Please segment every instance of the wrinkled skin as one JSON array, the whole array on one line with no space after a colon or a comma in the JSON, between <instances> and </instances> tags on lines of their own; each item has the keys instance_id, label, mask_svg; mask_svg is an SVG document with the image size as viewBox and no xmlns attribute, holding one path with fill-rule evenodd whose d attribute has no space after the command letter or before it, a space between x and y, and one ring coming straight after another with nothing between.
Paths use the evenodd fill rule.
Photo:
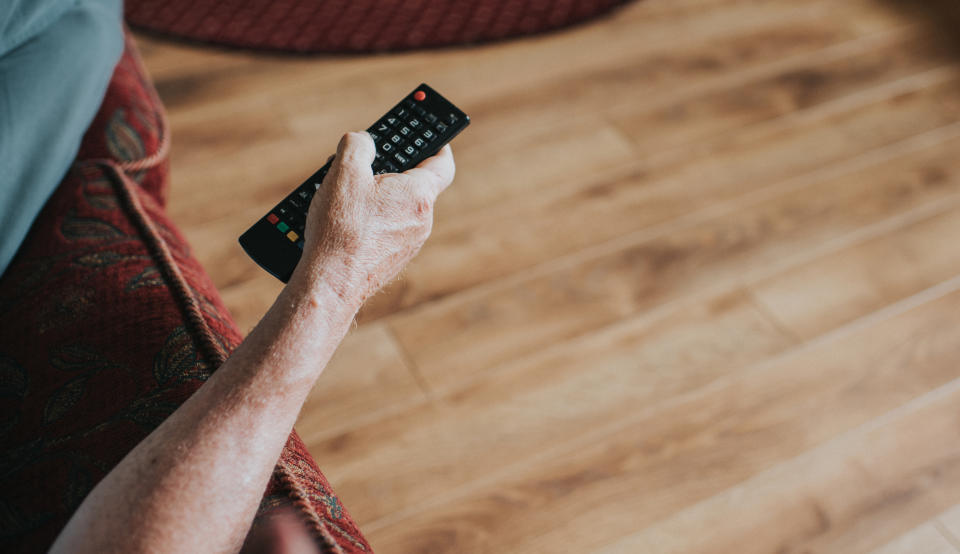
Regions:
<instances>
[{"instance_id":1,"label":"wrinkled skin","mask_svg":"<svg viewBox=\"0 0 960 554\"><path fill-rule=\"evenodd\" d=\"M365 133L349 133L342 138L330 170L310 207L305 240L306 263L301 262L299 271L315 271L318 265L330 271L331 262L336 262L343 295L364 300L396 276L417 253L431 232L433 217L433 207L438 195L452 182L455 170L452 153L448 146L416 168L401 174L373 175L371 168L375 152L373 140Z\"/></svg>"}]
</instances>

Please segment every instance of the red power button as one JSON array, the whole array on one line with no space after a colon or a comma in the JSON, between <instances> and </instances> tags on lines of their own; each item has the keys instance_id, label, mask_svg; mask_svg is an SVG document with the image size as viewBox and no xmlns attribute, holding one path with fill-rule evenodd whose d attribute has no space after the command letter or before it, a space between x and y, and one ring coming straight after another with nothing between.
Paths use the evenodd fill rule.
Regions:
<instances>
[{"instance_id":1,"label":"red power button","mask_svg":"<svg viewBox=\"0 0 960 554\"><path fill-rule=\"evenodd\" d=\"M426 95L424 91L420 90L419 90L414 93L413 98L417 101L422 101L425 99Z\"/></svg>"}]
</instances>

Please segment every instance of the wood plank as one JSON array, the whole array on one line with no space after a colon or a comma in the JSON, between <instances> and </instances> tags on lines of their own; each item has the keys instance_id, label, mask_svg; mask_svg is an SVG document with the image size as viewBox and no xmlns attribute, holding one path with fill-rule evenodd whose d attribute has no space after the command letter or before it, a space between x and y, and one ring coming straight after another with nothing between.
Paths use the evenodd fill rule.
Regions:
<instances>
[{"instance_id":1,"label":"wood plank","mask_svg":"<svg viewBox=\"0 0 960 554\"><path fill-rule=\"evenodd\" d=\"M338 348L334 356L312 389L302 409L296 425L303 440L308 444L318 435L328 435L343 427L354 427L389 409L426 401L428 397L404 362L402 353L384 325L369 325L362 328L352 330ZM322 452L316 459L323 463Z\"/></svg>"},{"instance_id":2,"label":"wood plank","mask_svg":"<svg viewBox=\"0 0 960 554\"><path fill-rule=\"evenodd\" d=\"M936 519L936 524L938 528L945 537L960 550L960 503L941 514Z\"/></svg>"},{"instance_id":3,"label":"wood plank","mask_svg":"<svg viewBox=\"0 0 960 554\"><path fill-rule=\"evenodd\" d=\"M661 398L694 389L789 347L793 342L767 321L741 290L728 293L633 321L578 344L554 350L458 392L380 420L307 443L308 448L325 462L324 468L358 521L371 521L416 502L495 471L506 451L514 461L536 455L542 447L590 432L616 414L632 412L637 405L658 402Z\"/></svg>"},{"instance_id":4,"label":"wood plank","mask_svg":"<svg viewBox=\"0 0 960 554\"><path fill-rule=\"evenodd\" d=\"M744 185L734 179L723 180L722 187L693 175L676 187L672 187L671 173L687 167L680 159L657 171L651 170L600 183L584 190L577 189L538 198L529 203L506 207L482 221L449 219L441 207L433 237L399 282L371 300L365 308L362 319L366 320L437 296L441 296L497 276L623 233L651 227L743 191ZM185 228L201 259L209 260L217 270L222 291L246 280L241 298L268 298L273 285L240 251L232 237L239 235L260 213L260 205L252 205L214 223ZM732 164L741 158L740 165L766 167L769 178L787 175L797 167L758 164L757 158L750 158L751 147L784 140L796 126L792 121L788 125L774 126L761 133L753 133L746 145L731 145L729 140L717 140L717 162L700 166L700 173L717 171L714 167L725 161ZM846 141L837 148L823 148L825 158L811 158L808 167L855 151L866 144ZM918 99L903 114L907 129L913 124L915 111L926 109L922 99ZM888 111L877 106L864 126L886 117ZM781 156L787 156L802 146L796 141L780 147ZM596 222L574 235L563 231L579 226L583 220ZM816 130L820 120L814 117L805 127ZM929 83L930 77L922 76L914 85L919 86ZM261 305L250 313L261 314L268 305ZM542 241L545 236L565 238L561 240ZM817 142L821 137L816 134L808 139ZM247 311L231 305L234 312ZM715 185L704 190L708 182ZM830 130L819 129L820 135ZM266 288L255 290L256 284ZM247 163L256 164L256 157Z\"/></svg>"},{"instance_id":5,"label":"wood plank","mask_svg":"<svg viewBox=\"0 0 960 554\"><path fill-rule=\"evenodd\" d=\"M899 554L913 552L929 554L955 554L959 551L941 534L934 524L926 523L908 532L880 548L873 550L871 554Z\"/></svg>"},{"instance_id":6,"label":"wood plank","mask_svg":"<svg viewBox=\"0 0 960 554\"><path fill-rule=\"evenodd\" d=\"M455 53L403 54L397 59L365 58L348 63L342 59L268 59L263 63L221 71L214 80L201 73L174 83L157 82L166 100L177 100L178 88L192 91L170 113L178 136L173 153L193 195L217 207L218 213L198 212L188 204L171 203L174 220L183 225L199 224L232 212L241 201L268 204L324 159L344 130L365 127L395 100L398 89L406 91L416 79L430 80L473 113L473 104L480 104L471 132L458 139L458 150L477 159L461 161L461 180L475 174L477 181L450 192L447 204L462 203L458 195L489 200L492 189L506 193L551 184L551 179L501 179L488 175L491 162L518 149L511 142L519 139L526 144L571 131L557 112L590 116L597 103L591 99L564 104L563 111L538 111L540 135L531 138L523 122L510 117L513 98L493 95L526 90L520 83L535 76L540 81L563 77L587 80L596 72L598 81L611 81L611 74L621 74L620 104L636 99L640 82L656 83L639 89L650 94L675 94L678 85L711 76L726 78L733 68L739 70L891 27L890 20L867 26L862 20L840 18L824 3L785 10L783 0L750 2L736 8L718 6L671 19L652 19L640 33L634 26L607 28L587 27L568 35L540 38L521 43ZM269 146L249 137L255 126L232 137L218 134L215 143L209 136L251 111L263 115L250 119L264 125ZM653 81L643 70L631 76L622 71L622 52L630 52L632 59L643 60L658 57L674 69ZM680 48L675 40L666 42L664 32L679 27L703 29L692 47ZM747 48L746 38L735 35L737 30L771 27L765 48ZM731 44L710 44L718 59L704 61L703 38L728 37ZM577 45L575 59L556 60L557 41ZM480 98L497 98L499 118L489 118ZM562 151L551 160L588 159L590 152ZM238 193L232 198L213 198L222 183ZM480 96L488 87L476 80L485 73L498 88ZM371 88L369 74L380 74L381 84ZM415 68L430 66L429 75L418 75ZM263 81L276 82L276 86L264 89ZM509 174L509 163L497 166ZM476 201L463 208L476 209ZM224 164L225 156L237 162Z\"/></svg>"},{"instance_id":7,"label":"wood plank","mask_svg":"<svg viewBox=\"0 0 960 554\"><path fill-rule=\"evenodd\" d=\"M911 93L931 87L931 94L941 99L955 94L956 82L937 86L956 72L950 71L914 74L911 78L834 111L826 109L807 120L793 118L746 132L733 125L727 129L737 133L699 144L695 153L686 148L674 149L666 159L644 162L627 173L526 199L467 218L448 215L443 202L438 206L437 231L400 280L364 307L363 320L369 320L446 296L616 237L646 229L797 174L906 136L913 130L922 130L956 119L956 111L947 109L938 117L923 93L910 100ZM901 73L886 65L899 45L895 42L889 51L882 50L859 65L850 59L834 68L838 75L870 71L864 67L884 65L875 82L895 81ZM787 86L778 93L804 95L793 70L765 82L747 84L748 88L766 88L771 97L776 95L770 87ZM742 94L739 87L672 105L666 109L728 101L731 95ZM657 137L663 126L654 113L649 120L636 126ZM521 148L508 159L516 161L532 151ZM860 81L850 81L845 92L852 92ZM823 102L839 99L824 92ZM768 109L760 104L758 114ZM845 133L858 137L851 141ZM806 156L794 155L802 149ZM583 168L589 175L592 167Z\"/></svg>"},{"instance_id":8,"label":"wood plank","mask_svg":"<svg viewBox=\"0 0 960 554\"><path fill-rule=\"evenodd\" d=\"M756 299L793 335L807 341L817 336L825 329L838 327L872 311L880 309L894 299L902 298L960 273L960 252L948 237L960 236L960 211L954 210L898 228L895 232L870 241L856 248L843 250L749 285Z\"/></svg>"},{"instance_id":9,"label":"wood plank","mask_svg":"<svg viewBox=\"0 0 960 554\"><path fill-rule=\"evenodd\" d=\"M955 381L897 411L757 475L716 496L692 506L636 534L616 542L599 551L605 554L620 552L741 552L745 554L767 552L867 552L880 545L888 552L934 552L939 551L906 547L914 540L929 540L940 549L950 545L929 537L930 522L922 523L919 537L908 531L896 539L898 533L949 505L950 499L960 496L960 478L955 461L958 454L954 444L946 449L936 447L956 435L958 388Z\"/></svg>"},{"instance_id":10,"label":"wood plank","mask_svg":"<svg viewBox=\"0 0 960 554\"><path fill-rule=\"evenodd\" d=\"M287 99L292 113L335 90L375 91L391 102L396 96L385 83L414 83L424 76L442 77L464 102L526 88L577 73L586 67L610 67L619 64L622 55L716 37L725 36L790 18L800 20L832 12L840 20L844 14L859 16L854 22L862 34L901 24L899 19L877 10L863 10L869 0L848 0L839 6L823 0L813 0L800 6L785 0L755 0L712 2L678 0L674 7L649 9L649 3L634 3L604 21L604 25L586 25L558 33L487 45L481 48L398 53L378 56L325 56L307 57L260 54L247 58L269 62L221 73L216 80L203 79L210 69L209 65L191 71L160 75L158 86L165 89L164 79L197 78L188 83L180 82L180 87L189 86L193 92L190 97L172 98L171 107L176 108L178 121L209 118L242 111L265 94ZM273 86L264 91L262 83L273 80ZM564 49L565 56L556 56L558 47ZM579 48L564 48L568 44L576 44Z\"/></svg>"},{"instance_id":11,"label":"wood plank","mask_svg":"<svg viewBox=\"0 0 960 554\"><path fill-rule=\"evenodd\" d=\"M952 323L960 306L960 278L891 308L886 312L750 372L740 372L719 383L646 410L642 406L610 424L605 437L594 436L591 441L543 451L537 462L513 463L506 453L496 475L465 489L434 498L365 527L373 544L389 545L394 552L501 551L507 544L512 552L576 551L593 548L651 525L677 511L719 493L740 482L868 422L956 379L955 362L960 353L960 334ZM960 499L960 467L955 462L960 445L956 414L957 397L952 395L937 417L921 417L888 435L897 449L907 442L911 456L865 457L880 483L894 489L901 468L914 475L903 486L947 491L932 514L923 513L921 522ZM912 465L920 456L918 450L940 460L932 471L928 464ZM929 484L933 475L943 475L933 488ZM869 533L856 533L861 540L871 540ZM893 491L880 497L901 498ZM832 494L823 502L846 497ZM871 488L857 484L866 495ZM778 520L787 529L789 520Z\"/></svg>"},{"instance_id":12,"label":"wood plank","mask_svg":"<svg viewBox=\"0 0 960 554\"><path fill-rule=\"evenodd\" d=\"M881 48L892 42L915 36L919 30L908 25L863 30L850 21L839 21L823 12L801 12L798 17L753 26L733 35L710 37L701 42L683 42L662 46L656 50L622 53L617 66L593 65L584 67L581 72L551 82L548 87L537 87L518 90L473 102L470 109L478 124L470 130L470 138L479 147L503 141L502 128L511 128L511 138L533 136L556 120L558 112L574 118L582 112L603 113L615 124L623 124L618 118L635 115L638 111L650 111L720 90L733 89L746 90L743 84L802 67L865 52L869 45ZM652 141L648 148L655 149L664 145ZM702 122L697 121L691 124L697 128ZM625 128L635 135L637 129Z\"/></svg>"},{"instance_id":13,"label":"wood plank","mask_svg":"<svg viewBox=\"0 0 960 554\"><path fill-rule=\"evenodd\" d=\"M565 340L685 295L761 274L803 252L813 250L860 227L876 223L912 208L955 198L960 184L954 174L954 160L960 144L955 138L938 145L901 146L889 152L890 159L876 165L869 159L866 168L792 183L792 189L770 199L762 197L719 216L618 247L503 286L391 316L389 324L430 385L440 389L477 374L502 361L533 352L559 340ZM830 143L838 144L852 139L845 133ZM955 135L958 129L952 126L942 140Z\"/></svg>"},{"instance_id":14,"label":"wood plank","mask_svg":"<svg viewBox=\"0 0 960 554\"><path fill-rule=\"evenodd\" d=\"M786 65L779 71L754 79L740 87L731 87L699 94L680 100L662 101L648 104L635 102L608 110L612 120L644 152L679 146L701 138L806 110L886 83L890 83L950 63L951 57L934 49L931 39L919 34L915 28L900 28L884 33L879 33L822 50L814 55L794 56L799 63ZM792 37L791 43L803 42Z\"/></svg>"},{"instance_id":15,"label":"wood plank","mask_svg":"<svg viewBox=\"0 0 960 554\"><path fill-rule=\"evenodd\" d=\"M468 387L437 399L438 405L418 408L308 444L310 450L324 456L344 495L349 494L358 517L369 518L408 506L424 495L435 494L481 480L496 470L501 451L509 451L513 461L533 457L545 446L590 433L605 421L615 421L621 415L703 387L722 376L732 376L753 361L779 353L794 343L791 334L780 333L780 322L772 325L738 289L669 305L596 334L551 349L524 362L508 364ZM807 263L799 272L824 275L815 288L794 291L820 310L818 334L828 333L853 319L831 317L832 303L810 301L823 286L849 292L856 299L855 283L869 289L890 280L890 271L850 271L858 263L864 268L877 267L889 259L887 252L917 248L908 269L898 270L898 288L890 287L886 302L903 299L941 281L930 279L933 274L960 275L960 253L926 247L928 243L953 244L947 237L960 235L960 205L956 202L950 211L926 216L916 223L886 229L879 237L856 243ZM849 302L859 318L880 307L873 303ZM794 268L788 268L763 283L793 282ZM457 441L458 447L437 449L434 444ZM468 427L472 432L457 438L457 431ZM421 477L420 470L432 475L428 484ZM431 453L425 460L419 452Z\"/></svg>"},{"instance_id":16,"label":"wood plank","mask_svg":"<svg viewBox=\"0 0 960 554\"><path fill-rule=\"evenodd\" d=\"M170 212L199 250L198 256L213 268L216 285L223 289L260 275L260 270L243 256L232 239L307 173L334 147L339 132L323 136L317 129L343 129L366 125L383 93L363 80L364 90L330 90L328 101L312 92L309 105L290 113L290 98L278 102L258 83L299 81L285 74L284 63L292 64L288 72L323 71L327 62L277 61L269 57L258 65L281 73L264 75L245 67L233 67L160 82L161 93L174 101L172 113L176 135L173 156L173 190ZM518 120L516 114L527 114L536 102L525 90L494 101L480 104L474 127L458 141L458 152L473 153L474 160L460 158L461 176L483 176L485 183L458 183L456 187L469 196L496 194L489 183L504 187L501 193L520 191L516 183L549 187L558 179L578 175L592 168L599 172L619 160L634 158L617 132L596 117L580 115L570 122L556 119L557 106L551 104L530 115L541 123L529 125L530 120ZM751 32L744 37L729 32L709 42L710 59L704 60L704 45L698 42L681 50L672 44L659 44L651 56L648 47L630 55L640 63L655 59L673 68L652 80L641 70L629 73L602 66L585 66L587 79L610 88L621 74L617 87L620 104L631 103L641 93L652 98L674 96L685 82L695 82L700 88L707 79L728 81L732 68L739 72L864 35L876 29L823 11L802 9L802 17L773 19L749 18ZM583 115L606 103L597 101L595 87L592 94L548 95L566 101L561 111ZM248 94L254 104L244 107L245 112L211 110L208 95L197 87L218 86L216 110L221 110L226 97ZM201 113L221 113L215 118L186 116L173 91L186 88L190 103L208 107ZM256 94L230 81L230 71L260 87ZM451 207L441 206L437 230L443 227ZM567 90L584 75L578 75L556 85ZM505 179L490 174L490 160L495 160ZM487 140L482 129L489 129L496 140ZM525 140L526 149L518 147L517 140ZM267 297L267 289L253 297ZM591 166L584 166L583 159L593 160ZM323 109L336 103L338 110ZM531 137L527 128L538 129ZM539 102L547 105L541 92Z\"/></svg>"}]
</instances>

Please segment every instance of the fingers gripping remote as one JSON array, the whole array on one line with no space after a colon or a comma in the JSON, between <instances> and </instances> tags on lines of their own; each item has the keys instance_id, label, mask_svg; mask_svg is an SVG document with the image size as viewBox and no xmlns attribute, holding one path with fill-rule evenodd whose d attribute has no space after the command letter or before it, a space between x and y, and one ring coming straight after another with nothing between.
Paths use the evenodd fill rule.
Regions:
<instances>
[{"instance_id":1,"label":"fingers gripping remote","mask_svg":"<svg viewBox=\"0 0 960 554\"><path fill-rule=\"evenodd\" d=\"M425 84L421 84L368 129L376 147L376 156L371 168L375 174L396 173L410 169L436 153L462 131L471 121L466 114ZM239 242L249 256L268 272L284 282L289 280L302 254L307 212L314 194L320 188L332 162L328 162L239 237Z\"/></svg>"}]
</instances>

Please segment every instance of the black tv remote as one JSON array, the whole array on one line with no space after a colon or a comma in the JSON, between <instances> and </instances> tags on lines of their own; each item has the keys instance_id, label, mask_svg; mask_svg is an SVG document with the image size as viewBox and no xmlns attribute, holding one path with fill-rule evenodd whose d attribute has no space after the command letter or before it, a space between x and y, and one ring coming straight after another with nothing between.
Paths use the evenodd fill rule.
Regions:
<instances>
[{"instance_id":1,"label":"black tv remote","mask_svg":"<svg viewBox=\"0 0 960 554\"><path fill-rule=\"evenodd\" d=\"M376 144L376 158L371 167L376 174L401 172L414 167L436 153L462 131L471 122L467 115L427 85L421 84L367 130ZM288 281L300 259L303 248L307 212L312 198L321 185L332 164L328 162L238 238L239 242L248 255L263 268L283 282Z\"/></svg>"}]
</instances>

